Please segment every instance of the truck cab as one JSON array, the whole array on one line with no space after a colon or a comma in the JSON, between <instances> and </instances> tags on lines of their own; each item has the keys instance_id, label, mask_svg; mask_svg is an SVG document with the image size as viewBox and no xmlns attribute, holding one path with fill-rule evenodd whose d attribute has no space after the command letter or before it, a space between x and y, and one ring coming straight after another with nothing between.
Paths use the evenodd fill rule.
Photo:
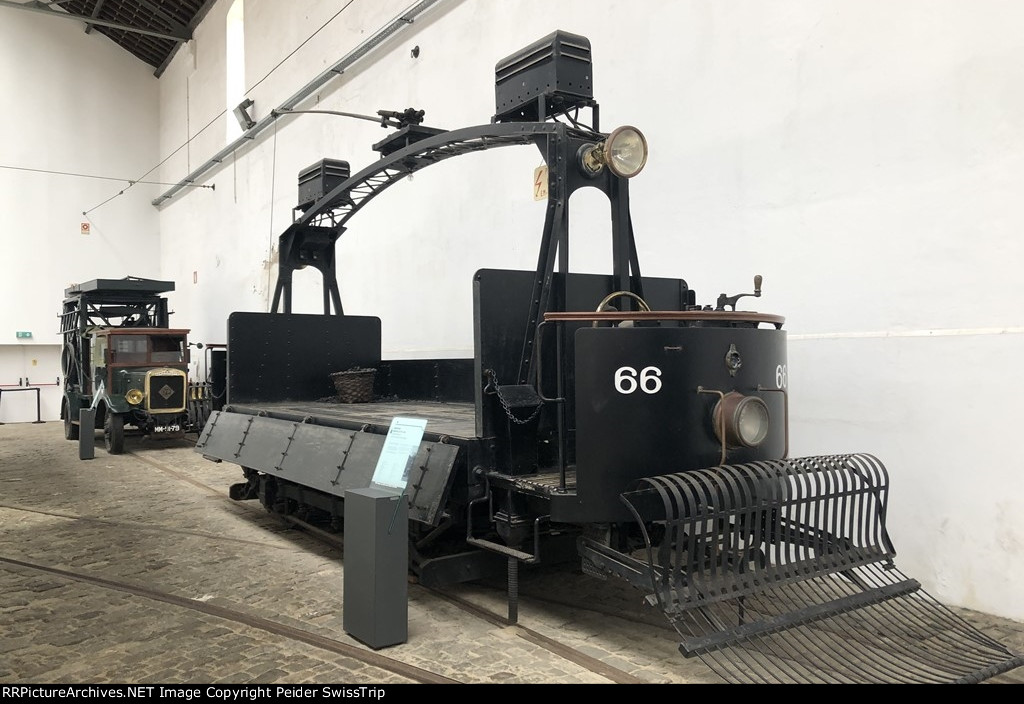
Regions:
<instances>
[{"instance_id":1,"label":"truck cab","mask_svg":"<svg viewBox=\"0 0 1024 704\"><path fill-rule=\"evenodd\" d=\"M186 427L187 368L189 360L187 335L189 331L181 329L125 328L106 328L93 333L91 343L94 372L92 376L94 392L100 394L104 407L104 435L108 450L115 453L123 450L124 426L134 426L145 434L157 434L167 437L181 437Z\"/></svg>"},{"instance_id":2,"label":"truck cab","mask_svg":"<svg viewBox=\"0 0 1024 704\"><path fill-rule=\"evenodd\" d=\"M123 453L126 428L143 435L167 438L180 437L190 428L188 367L190 360L187 329L169 327L168 303L164 294L174 290L173 282L127 277L123 279L98 279L73 286L66 290L61 323L63 339L62 368L64 376L64 399L61 411L67 440L77 440L81 434L80 409L95 408L95 429L103 427L106 449L113 454Z\"/></svg>"}]
</instances>

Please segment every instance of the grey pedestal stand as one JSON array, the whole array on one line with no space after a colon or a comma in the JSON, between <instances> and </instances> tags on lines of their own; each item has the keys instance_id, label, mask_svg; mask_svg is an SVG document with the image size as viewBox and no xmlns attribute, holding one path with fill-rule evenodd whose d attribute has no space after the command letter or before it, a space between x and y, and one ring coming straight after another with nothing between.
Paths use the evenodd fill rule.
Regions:
<instances>
[{"instance_id":1,"label":"grey pedestal stand","mask_svg":"<svg viewBox=\"0 0 1024 704\"><path fill-rule=\"evenodd\" d=\"M370 647L377 649L406 642L408 637L408 501L399 491L374 486L369 488L346 491L344 502L344 549L343 628L350 635Z\"/></svg>"}]
</instances>

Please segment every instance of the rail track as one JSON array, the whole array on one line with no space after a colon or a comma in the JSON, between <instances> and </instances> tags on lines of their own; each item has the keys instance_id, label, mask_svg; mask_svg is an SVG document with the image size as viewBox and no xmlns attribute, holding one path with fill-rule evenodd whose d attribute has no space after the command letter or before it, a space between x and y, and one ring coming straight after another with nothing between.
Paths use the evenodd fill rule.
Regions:
<instances>
[{"instance_id":1,"label":"rail track","mask_svg":"<svg viewBox=\"0 0 1024 704\"><path fill-rule=\"evenodd\" d=\"M591 656L563 642L518 623L512 625L506 617L464 598L440 589L427 588L411 580L409 588L421 590L443 600L463 612L497 627L507 628L518 637L559 657L617 684L645 684L649 682ZM126 454L156 469L197 489L221 498L227 504L238 509L272 516L285 525L300 531L324 545L336 550L340 559L344 545L343 536L328 532L295 517L270 514L257 504L234 501L227 496L224 490L204 483L164 462L155 459L149 454L143 454L129 450ZM590 609L592 613L623 618L621 614ZM665 630L659 626L657 630Z\"/></svg>"},{"instance_id":2,"label":"rail track","mask_svg":"<svg viewBox=\"0 0 1024 704\"><path fill-rule=\"evenodd\" d=\"M104 578L78 571L61 569L41 564L0 556L0 565L40 573L125 593L201 613L303 643L322 650L345 656L366 664L406 678L412 682L432 684L458 684L458 681L403 662L332 638L221 606L122 581Z\"/></svg>"}]
</instances>

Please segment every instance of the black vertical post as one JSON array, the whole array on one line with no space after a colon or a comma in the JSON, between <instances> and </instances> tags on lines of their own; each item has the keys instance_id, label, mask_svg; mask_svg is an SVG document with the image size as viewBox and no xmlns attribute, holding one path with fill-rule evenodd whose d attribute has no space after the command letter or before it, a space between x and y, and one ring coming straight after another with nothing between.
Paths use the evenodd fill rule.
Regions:
<instances>
[{"instance_id":1,"label":"black vertical post","mask_svg":"<svg viewBox=\"0 0 1024 704\"><path fill-rule=\"evenodd\" d=\"M335 314L340 315L344 315L344 313L340 297L340 292L333 265L332 264L331 273L330 290L335 309Z\"/></svg>"},{"instance_id":2,"label":"black vertical post","mask_svg":"<svg viewBox=\"0 0 1024 704\"><path fill-rule=\"evenodd\" d=\"M95 408L84 408L79 410L79 460L93 459L95 456L95 420L96 412ZM67 413L71 413L70 408Z\"/></svg>"},{"instance_id":3,"label":"black vertical post","mask_svg":"<svg viewBox=\"0 0 1024 704\"><path fill-rule=\"evenodd\" d=\"M613 176L609 171L608 176L611 181L612 230L613 272L614 288L619 291L630 290L629 272L632 249L628 199L628 179ZM633 308L632 302L627 302L629 309Z\"/></svg>"},{"instance_id":4,"label":"black vertical post","mask_svg":"<svg viewBox=\"0 0 1024 704\"><path fill-rule=\"evenodd\" d=\"M281 272L279 270L278 279L275 285L275 289L270 308L270 313L277 313L284 285Z\"/></svg>"},{"instance_id":5,"label":"black vertical post","mask_svg":"<svg viewBox=\"0 0 1024 704\"><path fill-rule=\"evenodd\" d=\"M644 298L643 288L636 245L632 223L628 208L628 197L626 203L627 212L628 232L630 255L630 269L632 276L632 287L633 292L642 298Z\"/></svg>"},{"instance_id":6,"label":"black vertical post","mask_svg":"<svg viewBox=\"0 0 1024 704\"><path fill-rule=\"evenodd\" d=\"M548 135L544 151L549 180L547 209L530 305L530 311L524 336L518 383L527 384L536 377L536 361L533 354L537 326L542 322L544 313L549 309L556 257L562 249L567 270L567 207L568 189L566 181L567 171L566 138L563 127L559 132ZM562 271L563 279L567 272Z\"/></svg>"},{"instance_id":7,"label":"black vertical post","mask_svg":"<svg viewBox=\"0 0 1024 704\"><path fill-rule=\"evenodd\" d=\"M34 423L38 424L43 422L41 419L41 409L40 388L35 386L34 390L36 394L37 419Z\"/></svg>"},{"instance_id":8,"label":"black vertical post","mask_svg":"<svg viewBox=\"0 0 1024 704\"><path fill-rule=\"evenodd\" d=\"M515 557L508 557L507 563L508 619L509 624L517 624L518 620L518 603L519 591L518 568L518 559Z\"/></svg>"}]
</instances>

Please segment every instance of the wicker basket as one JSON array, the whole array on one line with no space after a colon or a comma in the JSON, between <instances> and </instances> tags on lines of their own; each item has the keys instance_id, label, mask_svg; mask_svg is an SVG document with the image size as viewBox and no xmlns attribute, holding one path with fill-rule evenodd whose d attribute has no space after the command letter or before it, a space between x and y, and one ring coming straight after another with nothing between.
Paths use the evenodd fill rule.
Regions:
<instances>
[{"instance_id":1,"label":"wicker basket","mask_svg":"<svg viewBox=\"0 0 1024 704\"><path fill-rule=\"evenodd\" d=\"M373 400L373 391L376 369L355 368L330 374L336 390L338 400L343 403L365 403Z\"/></svg>"}]
</instances>

